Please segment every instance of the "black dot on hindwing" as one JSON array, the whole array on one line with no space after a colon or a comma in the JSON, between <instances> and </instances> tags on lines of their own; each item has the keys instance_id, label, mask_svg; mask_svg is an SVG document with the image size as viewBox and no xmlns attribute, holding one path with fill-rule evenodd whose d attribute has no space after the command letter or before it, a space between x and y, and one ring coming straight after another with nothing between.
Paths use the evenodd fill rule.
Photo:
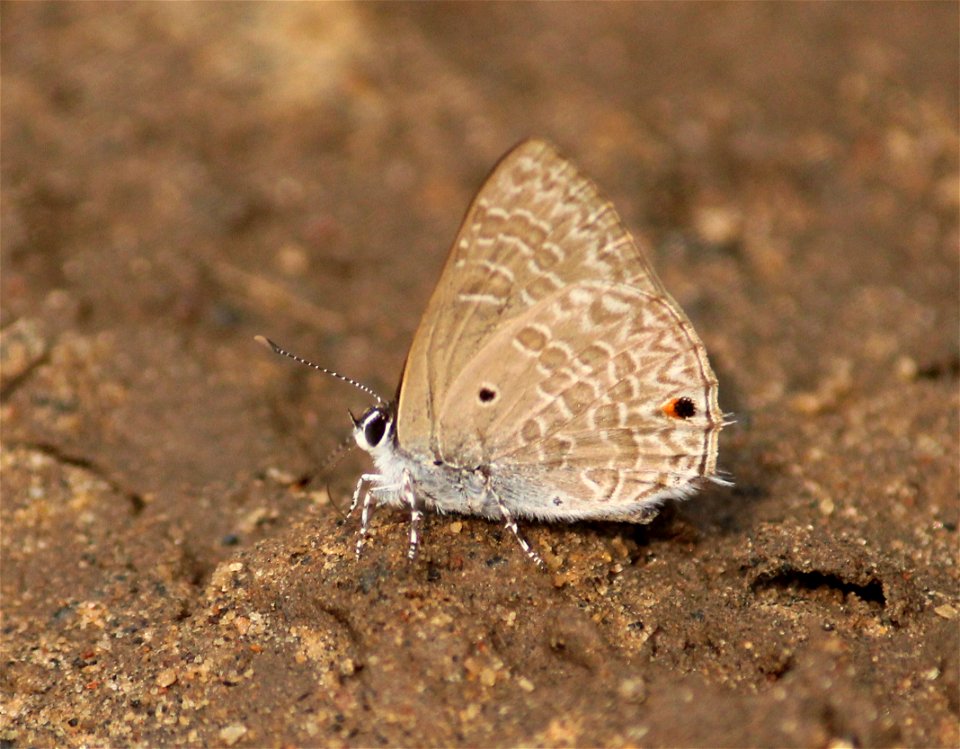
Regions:
<instances>
[{"instance_id":1,"label":"black dot on hindwing","mask_svg":"<svg viewBox=\"0 0 960 749\"><path fill-rule=\"evenodd\" d=\"M696 408L694 403L690 398L684 397L677 400L674 410L679 418L685 419L693 417L696 413Z\"/></svg>"},{"instance_id":2,"label":"black dot on hindwing","mask_svg":"<svg viewBox=\"0 0 960 749\"><path fill-rule=\"evenodd\" d=\"M482 386L478 393L478 398L481 403L490 403L496 399L498 393L494 389L488 386Z\"/></svg>"},{"instance_id":3,"label":"black dot on hindwing","mask_svg":"<svg viewBox=\"0 0 960 749\"><path fill-rule=\"evenodd\" d=\"M662 406L662 411L668 416L672 418L684 420L691 418L696 415L697 411L696 406L691 398L685 396L672 399Z\"/></svg>"}]
</instances>

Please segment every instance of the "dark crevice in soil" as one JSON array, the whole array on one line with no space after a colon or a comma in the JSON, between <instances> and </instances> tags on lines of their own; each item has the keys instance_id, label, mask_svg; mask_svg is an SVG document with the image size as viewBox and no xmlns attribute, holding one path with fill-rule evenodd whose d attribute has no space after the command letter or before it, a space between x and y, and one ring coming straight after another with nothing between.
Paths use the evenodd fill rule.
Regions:
<instances>
[{"instance_id":1,"label":"dark crevice in soil","mask_svg":"<svg viewBox=\"0 0 960 749\"><path fill-rule=\"evenodd\" d=\"M179 601L179 608L173 619L174 621L179 623L188 620L192 615L192 611L185 601Z\"/></svg>"},{"instance_id":2,"label":"dark crevice in soil","mask_svg":"<svg viewBox=\"0 0 960 749\"><path fill-rule=\"evenodd\" d=\"M362 646L362 639L360 633L354 625L349 617L345 612L338 608L326 606L320 606L321 610L331 618L338 625L345 631L350 641L357 646Z\"/></svg>"},{"instance_id":3,"label":"dark crevice in soil","mask_svg":"<svg viewBox=\"0 0 960 749\"><path fill-rule=\"evenodd\" d=\"M38 367L48 362L50 356L46 353L33 360L20 374L18 374L0 388L0 403L4 402L12 396L20 386L24 384Z\"/></svg>"},{"instance_id":4,"label":"dark crevice in soil","mask_svg":"<svg viewBox=\"0 0 960 749\"><path fill-rule=\"evenodd\" d=\"M794 668L794 658L788 657L769 666L760 668L761 673L765 676L768 682L772 683L780 680Z\"/></svg>"},{"instance_id":5,"label":"dark crevice in soil","mask_svg":"<svg viewBox=\"0 0 960 749\"><path fill-rule=\"evenodd\" d=\"M114 479L100 466L90 459L65 453L62 449L55 445L47 443L20 443L10 445L10 449L20 448L37 451L49 456L59 463L83 469L95 476L107 484L109 488L126 498L130 505L132 515L137 516L142 512L146 505L142 496L137 492L124 487Z\"/></svg>"},{"instance_id":6,"label":"dark crevice in soil","mask_svg":"<svg viewBox=\"0 0 960 749\"><path fill-rule=\"evenodd\" d=\"M786 567L774 572L761 574L753 582L751 587L755 591L763 589L805 591L813 591L824 588L840 591L845 597L852 594L867 603L877 604L881 608L886 607L886 599L881 581L874 579L865 584L852 583L833 573L817 571L802 571L792 567Z\"/></svg>"},{"instance_id":7,"label":"dark crevice in soil","mask_svg":"<svg viewBox=\"0 0 960 749\"><path fill-rule=\"evenodd\" d=\"M193 587L199 589L204 588L212 575L215 568L215 565L206 560L188 548L184 548L183 554L179 568L180 577Z\"/></svg>"},{"instance_id":8,"label":"dark crevice in soil","mask_svg":"<svg viewBox=\"0 0 960 749\"><path fill-rule=\"evenodd\" d=\"M956 354L946 359L932 362L920 368L917 372L917 376L922 379L929 379L933 380L942 379L955 379L960 377L960 354Z\"/></svg>"}]
</instances>

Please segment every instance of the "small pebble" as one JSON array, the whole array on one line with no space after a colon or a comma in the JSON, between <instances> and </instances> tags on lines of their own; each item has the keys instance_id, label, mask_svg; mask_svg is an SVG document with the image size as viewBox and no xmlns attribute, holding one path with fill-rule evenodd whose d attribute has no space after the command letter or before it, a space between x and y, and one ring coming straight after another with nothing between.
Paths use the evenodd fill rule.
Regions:
<instances>
[{"instance_id":1,"label":"small pebble","mask_svg":"<svg viewBox=\"0 0 960 749\"><path fill-rule=\"evenodd\" d=\"M939 616L945 619L952 620L957 619L958 615L957 609L953 606L949 604L945 604L934 608L934 612Z\"/></svg>"},{"instance_id":2,"label":"small pebble","mask_svg":"<svg viewBox=\"0 0 960 749\"><path fill-rule=\"evenodd\" d=\"M171 667L160 672L157 677L156 682L159 687L164 688L170 687L177 682L178 678L176 671Z\"/></svg>"},{"instance_id":3,"label":"small pebble","mask_svg":"<svg viewBox=\"0 0 960 749\"><path fill-rule=\"evenodd\" d=\"M231 746L237 742L242 736L246 734L248 729L241 724L233 724L223 728L219 732L219 737L229 746Z\"/></svg>"}]
</instances>

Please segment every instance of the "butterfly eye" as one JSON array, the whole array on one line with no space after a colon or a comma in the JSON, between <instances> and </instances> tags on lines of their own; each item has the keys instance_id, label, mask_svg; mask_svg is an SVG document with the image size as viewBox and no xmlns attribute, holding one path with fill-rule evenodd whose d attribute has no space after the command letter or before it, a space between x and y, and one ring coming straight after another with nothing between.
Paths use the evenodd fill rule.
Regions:
<instances>
[{"instance_id":1,"label":"butterfly eye","mask_svg":"<svg viewBox=\"0 0 960 749\"><path fill-rule=\"evenodd\" d=\"M380 410L372 412L364 425L364 438L368 445L372 447L378 446L383 438L387 427L387 416Z\"/></svg>"}]
</instances>

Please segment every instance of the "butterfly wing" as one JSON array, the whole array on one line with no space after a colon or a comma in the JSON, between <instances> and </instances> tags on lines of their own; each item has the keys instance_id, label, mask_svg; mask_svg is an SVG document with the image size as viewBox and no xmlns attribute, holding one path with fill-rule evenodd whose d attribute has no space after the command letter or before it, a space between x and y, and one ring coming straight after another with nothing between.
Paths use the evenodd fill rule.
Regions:
<instances>
[{"instance_id":1,"label":"butterfly wing","mask_svg":"<svg viewBox=\"0 0 960 749\"><path fill-rule=\"evenodd\" d=\"M717 439L722 422L716 399L717 386L702 347L688 320L668 300L625 285L580 281L541 302L502 327L465 367L440 406L439 443L467 465L488 465L493 476L508 486L512 480L524 486L511 504L517 514L553 517L619 517L634 514L641 505L690 492L698 480L716 472Z\"/></svg>"},{"instance_id":2,"label":"butterfly wing","mask_svg":"<svg viewBox=\"0 0 960 749\"><path fill-rule=\"evenodd\" d=\"M716 401L716 382L702 345L685 315L665 291L639 247L620 222L612 205L599 195L594 185L543 141L527 141L510 152L493 171L472 203L410 349L399 393L397 428L400 447L418 456L462 466L489 464L548 482L546 492L563 482L566 494L590 501L654 493L668 481L685 487L692 479L714 473L721 417ZM695 414L680 419L663 408L678 398L690 398ZM622 475L623 488L596 471L607 468ZM665 460L671 467L666 478L660 474Z\"/></svg>"}]
</instances>

